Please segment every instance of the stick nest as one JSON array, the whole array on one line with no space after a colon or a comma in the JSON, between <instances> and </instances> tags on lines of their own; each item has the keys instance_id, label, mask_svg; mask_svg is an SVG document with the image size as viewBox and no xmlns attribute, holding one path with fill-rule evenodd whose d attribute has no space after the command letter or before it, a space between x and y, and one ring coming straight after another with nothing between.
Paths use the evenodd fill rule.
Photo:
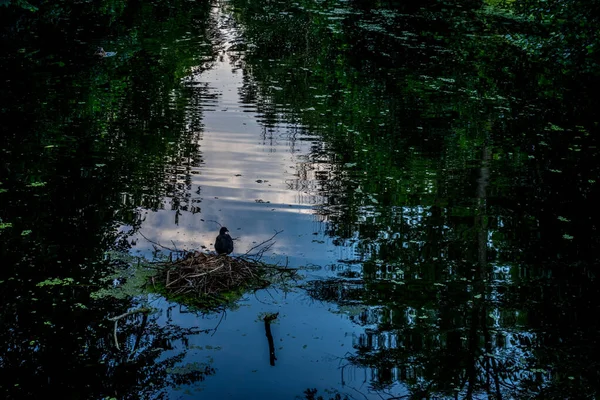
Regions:
<instances>
[{"instance_id":1,"label":"stick nest","mask_svg":"<svg viewBox=\"0 0 600 400\"><path fill-rule=\"evenodd\" d=\"M207 254L197 251L183 253L183 256L173 261L166 262L161 264L161 277L164 281L166 291L171 295L216 295L242 287L247 286L252 283L259 281L262 270L262 263L256 261L224 255Z\"/></svg>"}]
</instances>

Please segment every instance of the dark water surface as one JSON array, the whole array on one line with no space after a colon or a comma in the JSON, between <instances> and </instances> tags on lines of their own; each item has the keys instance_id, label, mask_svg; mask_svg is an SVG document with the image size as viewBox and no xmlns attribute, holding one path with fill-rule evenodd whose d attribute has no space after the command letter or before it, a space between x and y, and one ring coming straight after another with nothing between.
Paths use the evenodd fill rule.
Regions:
<instances>
[{"instance_id":1,"label":"dark water surface","mask_svg":"<svg viewBox=\"0 0 600 400\"><path fill-rule=\"evenodd\" d=\"M3 30L0 165L0 389L4 398L128 399L133 398L271 399L362 398L597 398L599 391L600 292L596 278L600 248L596 210L599 201L597 81L585 75L568 75L563 68L534 60L513 38L517 33L538 34L537 27L494 14L477 2L425 2L417 6L356 1L272 2L232 0L220 2L111 2L40 5L36 12L1 6ZM280 231L263 260L301 269L303 279L292 285L251 291L224 312L203 313L153 294L133 262L124 268L106 255L115 249L151 259L162 246L211 249L219 227L214 221L230 228L238 256ZM271 359L263 315L280 313L270 327L277 360ZM146 306L152 314L133 314L119 321L116 348L111 318ZM97 46L116 54L94 56Z\"/></svg>"}]
</instances>

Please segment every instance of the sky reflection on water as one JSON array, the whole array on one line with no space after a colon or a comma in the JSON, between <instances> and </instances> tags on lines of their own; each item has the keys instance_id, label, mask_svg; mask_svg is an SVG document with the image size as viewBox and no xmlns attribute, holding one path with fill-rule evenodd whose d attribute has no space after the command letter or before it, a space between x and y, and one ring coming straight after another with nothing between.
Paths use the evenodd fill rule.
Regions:
<instances>
[{"instance_id":1,"label":"sky reflection on water","mask_svg":"<svg viewBox=\"0 0 600 400\"><path fill-rule=\"evenodd\" d=\"M169 247L174 244L179 248L198 248L205 245L211 252L219 227L214 221L228 227L235 242L234 254L243 254L255 245L268 239L277 231L283 231L275 237L276 243L265 256L268 261L295 267L318 266L302 273L309 279L333 276L332 268L341 260L355 259L353 247L335 246L325 232L325 224L312 210L322 199L305 192L290 189L300 180L295 168L303 162L312 145L311 140L287 140L295 126L283 125L272 127L274 140L264 140L265 127L259 123L260 113L250 111L240 100L241 74L233 71L225 53L223 61L193 79L207 84L218 96L210 100L213 111L206 111L203 121L204 129L199 145L203 156L203 164L194 168L191 193L198 193L200 213L184 212L176 218L176 211L168 210L169 198L163 199L164 209L146 212L140 231L149 239ZM341 381L366 393L366 371L345 365L344 355L349 352L359 330L346 314L337 312L337 306L313 300L300 288L290 293L269 289L247 294L236 310L227 312L223 320L221 313L201 320L195 313L181 312L180 306L174 306L170 313L173 323L186 327L212 328L218 325L215 335L204 333L190 337L190 347L185 362L203 362L209 356L217 373L194 388L186 388L187 395L205 398L292 398L308 388L344 390ZM261 313L281 313L272 327L277 359L275 367L269 366L269 351ZM149 256L153 246L138 234L133 252ZM153 305L166 311L169 303L159 298Z\"/></svg>"}]
</instances>

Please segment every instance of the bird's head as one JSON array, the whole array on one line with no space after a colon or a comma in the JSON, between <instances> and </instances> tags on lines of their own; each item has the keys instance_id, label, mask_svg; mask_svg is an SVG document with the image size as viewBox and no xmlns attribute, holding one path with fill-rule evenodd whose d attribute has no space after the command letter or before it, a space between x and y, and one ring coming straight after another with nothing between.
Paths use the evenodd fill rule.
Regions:
<instances>
[{"instance_id":1,"label":"bird's head","mask_svg":"<svg viewBox=\"0 0 600 400\"><path fill-rule=\"evenodd\" d=\"M227 228L226 227L222 227L220 230L220 234L222 235L229 232Z\"/></svg>"}]
</instances>

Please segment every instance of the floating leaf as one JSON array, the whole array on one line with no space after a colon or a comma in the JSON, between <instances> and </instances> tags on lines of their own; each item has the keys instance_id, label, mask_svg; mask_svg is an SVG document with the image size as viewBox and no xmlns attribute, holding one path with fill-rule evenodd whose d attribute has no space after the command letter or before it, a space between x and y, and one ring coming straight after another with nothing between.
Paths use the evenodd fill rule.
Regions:
<instances>
[{"instance_id":1,"label":"floating leaf","mask_svg":"<svg viewBox=\"0 0 600 400\"><path fill-rule=\"evenodd\" d=\"M55 278L53 279L48 279L44 281L38 283L35 285L39 287L48 286L67 285L75 282L73 278L58 279L60 278Z\"/></svg>"},{"instance_id":2,"label":"floating leaf","mask_svg":"<svg viewBox=\"0 0 600 400\"><path fill-rule=\"evenodd\" d=\"M34 182L28 185L26 186L31 187L42 187L46 185L46 182Z\"/></svg>"}]
</instances>

